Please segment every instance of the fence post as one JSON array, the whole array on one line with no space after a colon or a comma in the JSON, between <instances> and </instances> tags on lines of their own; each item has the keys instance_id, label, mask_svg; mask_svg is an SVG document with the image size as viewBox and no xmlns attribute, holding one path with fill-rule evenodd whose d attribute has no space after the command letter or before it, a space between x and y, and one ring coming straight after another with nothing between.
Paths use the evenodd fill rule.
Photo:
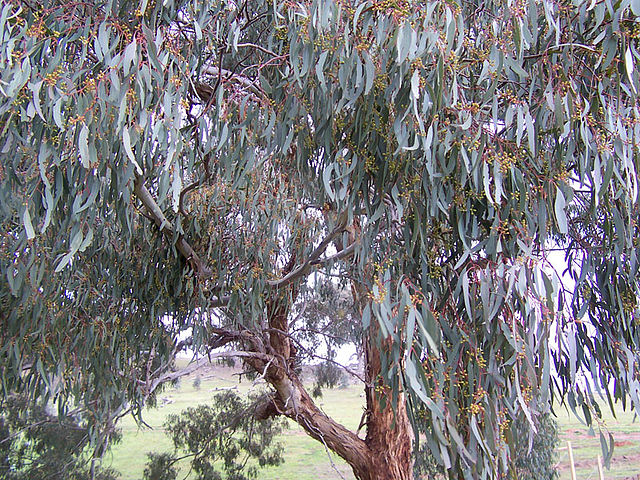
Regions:
<instances>
[{"instance_id":1,"label":"fence post","mask_svg":"<svg viewBox=\"0 0 640 480\"><path fill-rule=\"evenodd\" d=\"M573 453L571 443L570 441L567 442L571 473L571 480L576 480L576 473L575 469Z\"/></svg>"},{"instance_id":2,"label":"fence post","mask_svg":"<svg viewBox=\"0 0 640 480\"><path fill-rule=\"evenodd\" d=\"M597 458L598 460L598 466L599 478L600 480L604 480L603 468L602 463L602 459L600 455L599 454Z\"/></svg>"}]
</instances>

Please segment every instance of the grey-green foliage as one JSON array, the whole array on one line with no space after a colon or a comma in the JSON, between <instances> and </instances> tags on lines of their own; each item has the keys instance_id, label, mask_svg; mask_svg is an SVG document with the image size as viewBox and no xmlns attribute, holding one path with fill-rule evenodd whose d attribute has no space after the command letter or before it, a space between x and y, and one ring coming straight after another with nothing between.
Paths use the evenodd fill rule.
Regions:
<instances>
[{"instance_id":1,"label":"grey-green foliage","mask_svg":"<svg viewBox=\"0 0 640 480\"><path fill-rule=\"evenodd\" d=\"M41 405L31 404L25 397L11 396L0 403L0 478L7 480L115 480L120 476L111 468L102 468L98 458L91 472L91 451L88 447L89 443L89 431L83 427L78 419L71 418L59 419L50 413ZM120 435L116 435L111 441L117 442Z\"/></svg>"},{"instance_id":2,"label":"grey-green foliage","mask_svg":"<svg viewBox=\"0 0 640 480\"><path fill-rule=\"evenodd\" d=\"M170 480L176 478L176 470L175 465L178 459L187 459L197 480L246 480L258 478L259 469L266 466L278 465L283 462L283 446L278 442L274 442L274 438L282 432L286 424L285 420L276 418L256 419L256 407L263 398L250 397L246 399L231 390L214 396L211 404L188 408L179 415L170 415L164 425L166 433L170 438L174 447L174 454L163 454L151 453L143 475L146 480Z\"/></svg>"},{"instance_id":3,"label":"grey-green foliage","mask_svg":"<svg viewBox=\"0 0 640 480\"><path fill-rule=\"evenodd\" d=\"M326 350L327 357L332 357L333 353L343 345L348 344L356 347L357 353L361 350L362 340L361 330L358 313L350 290L342 285L338 284L332 279L314 278L313 285L301 285L293 315L297 318L295 332L299 347L298 358L303 362L313 357L319 349Z\"/></svg>"},{"instance_id":4,"label":"grey-green foliage","mask_svg":"<svg viewBox=\"0 0 640 480\"><path fill-rule=\"evenodd\" d=\"M175 457L170 453L158 453L152 452L148 454L148 461L143 473L143 478L147 480L175 480L177 477L177 470L174 465L175 463Z\"/></svg>"},{"instance_id":5,"label":"grey-green foliage","mask_svg":"<svg viewBox=\"0 0 640 480\"><path fill-rule=\"evenodd\" d=\"M556 468L558 439L558 424L548 412L535 418L536 433L532 437L532 443L528 442L531 431L531 426L524 416L519 416L514 423L511 430L514 437L514 460L512 468L512 477L521 480L553 480L559 476Z\"/></svg>"},{"instance_id":6,"label":"grey-green foliage","mask_svg":"<svg viewBox=\"0 0 640 480\"><path fill-rule=\"evenodd\" d=\"M345 386L349 384L349 379L347 374L341 365L335 363L335 360L325 360L313 367L314 382L311 391L312 396L317 397L323 397L323 389L330 388L334 388L340 386Z\"/></svg>"},{"instance_id":7,"label":"grey-green foliage","mask_svg":"<svg viewBox=\"0 0 640 480\"><path fill-rule=\"evenodd\" d=\"M557 465L558 428L557 423L549 413L544 413L535 418L536 433L532 432L530 422L522 415L518 416L511 427L507 429L504 433L513 439L513 447L511 451L511 461L506 478L511 478L521 480L553 480L558 477ZM445 471L432 454L427 445L423 445L415 454L414 472L417 478L444 478ZM428 435L433 434L429 427L423 424L420 433Z\"/></svg>"},{"instance_id":8,"label":"grey-green foliage","mask_svg":"<svg viewBox=\"0 0 640 480\"><path fill-rule=\"evenodd\" d=\"M226 1L162 1L94 0L72 5L58 0L39 2L3 1L0 16L0 350L3 392L22 391L58 401L62 412L71 398L95 411L95 425L108 424L115 410L128 403L138 410L151 389L150 357L166 367L179 333L193 326L197 345L207 341L208 307L226 298L228 319L259 333L266 300L277 290L270 286L288 260L303 264L323 237L345 219L350 228L338 240L357 239L349 261L314 264L317 269L355 280L366 288L370 303L362 311L361 332L366 339L373 323L390 342L381 359L391 391L408 390L415 423L421 408L429 410L430 450L452 475L483 476L508 465L500 430L518 410L530 416L558 396L590 418L592 393L639 406L638 216L638 2L500 1L295 2L257 1L236 5ZM564 282L548 260L551 249L561 249L571 282ZM590 372L599 391L592 392L575 380L584 371ZM143 205L142 185L157 202L157 211ZM199 256L178 254L186 238Z\"/></svg>"}]
</instances>

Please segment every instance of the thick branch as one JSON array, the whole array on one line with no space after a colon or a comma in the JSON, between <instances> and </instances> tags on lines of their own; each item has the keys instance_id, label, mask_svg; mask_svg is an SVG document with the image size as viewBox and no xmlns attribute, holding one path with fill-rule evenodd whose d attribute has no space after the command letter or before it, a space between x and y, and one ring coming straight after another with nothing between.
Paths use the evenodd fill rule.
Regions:
<instances>
[{"instance_id":1,"label":"thick branch","mask_svg":"<svg viewBox=\"0 0 640 480\"><path fill-rule=\"evenodd\" d=\"M197 370L209 362L214 358L242 358L259 360L263 362L268 362L273 361L273 357L263 353L259 352L233 351L223 351L219 352L212 352L207 357L203 357L185 368L181 370L166 373L153 380L150 384L140 381L145 388L146 398L157 389L162 384L179 379Z\"/></svg>"},{"instance_id":2,"label":"thick branch","mask_svg":"<svg viewBox=\"0 0 640 480\"><path fill-rule=\"evenodd\" d=\"M141 201L162 233L170 237L174 236L174 232L164 214L149 191L143 184L142 177L138 176L135 183L134 192ZM210 277L212 274L211 268L200 258L188 242L180 235L177 239L176 247L179 251L193 267L198 277Z\"/></svg>"},{"instance_id":3,"label":"thick branch","mask_svg":"<svg viewBox=\"0 0 640 480\"><path fill-rule=\"evenodd\" d=\"M280 383L273 385L276 389L278 394L276 401L279 408L285 415L295 421L313 438L321 442L350 464L358 478L368 478L365 472L370 472L374 464L374 459L371 451L364 441L353 432L324 414L315 404L306 391L297 377L292 375L284 378Z\"/></svg>"},{"instance_id":4,"label":"thick branch","mask_svg":"<svg viewBox=\"0 0 640 480\"><path fill-rule=\"evenodd\" d=\"M215 338L210 340L209 345L212 348L219 348L232 342L239 342L248 343L253 351L259 353L265 353L266 351L262 340L252 332L248 330L236 331L218 327L215 327L210 330L217 336Z\"/></svg>"},{"instance_id":5,"label":"thick branch","mask_svg":"<svg viewBox=\"0 0 640 480\"><path fill-rule=\"evenodd\" d=\"M311 263L311 265L325 265L340 259L350 256L355 250L356 245L357 244L353 243L346 248L331 256L325 258L319 259Z\"/></svg>"}]
</instances>

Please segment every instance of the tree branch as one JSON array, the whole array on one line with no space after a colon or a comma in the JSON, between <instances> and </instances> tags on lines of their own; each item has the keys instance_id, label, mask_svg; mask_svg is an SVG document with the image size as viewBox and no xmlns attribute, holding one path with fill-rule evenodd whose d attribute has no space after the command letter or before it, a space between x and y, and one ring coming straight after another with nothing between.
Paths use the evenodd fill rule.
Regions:
<instances>
[{"instance_id":1,"label":"tree branch","mask_svg":"<svg viewBox=\"0 0 640 480\"><path fill-rule=\"evenodd\" d=\"M279 57L282 55L279 55L272 51L259 45L251 43L240 43L236 45L239 48L253 48L259 50L264 53L268 54L274 57Z\"/></svg>"},{"instance_id":2,"label":"tree branch","mask_svg":"<svg viewBox=\"0 0 640 480\"><path fill-rule=\"evenodd\" d=\"M267 95L256 85L256 81L249 78L243 75L230 71L226 69L215 66L208 66L204 69L204 73L211 75L220 77L225 76L225 80L229 81L231 80L235 81L241 85L251 90L256 94L263 98Z\"/></svg>"},{"instance_id":3,"label":"tree branch","mask_svg":"<svg viewBox=\"0 0 640 480\"><path fill-rule=\"evenodd\" d=\"M348 462L357 474L369 471L372 465L371 451L363 439L322 412L312 400L297 377L293 375L285 377L281 383L273 385L278 393L279 401L284 402L286 416L297 422L309 435L323 444Z\"/></svg>"},{"instance_id":4,"label":"tree branch","mask_svg":"<svg viewBox=\"0 0 640 480\"><path fill-rule=\"evenodd\" d=\"M352 243L346 248L331 256L311 262L311 265L324 265L343 258L347 257L352 254L355 250L356 243Z\"/></svg>"},{"instance_id":5,"label":"tree branch","mask_svg":"<svg viewBox=\"0 0 640 480\"><path fill-rule=\"evenodd\" d=\"M347 219L347 215L343 215L341 220L331 233L325 237L315 249L311 253L305 262L280 279L267 281L267 284L272 287L282 287L287 285L307 273L311 266L321 264L335 259L342 258L346 249L333 256L323 260L318 259L329 245L338 235L344 231Z\"/></svg>"},{"instance_id":6,"label":"tree branch","mask_svg":"<svg viewBox=\"0 0 640 480\"><path fill-rule=\"evenodd\" d=\"M172 238L175 234L164 214L149 191L143 184L143 180L141 176L137 176L135 183L134 192L146 208L149 213L162 233ZM202 278L211 277L212 273L211 269L197 254L191 246L180 234L176 241L176 247L178 250L192 266L197 276Z\"/></svg>"},{"instance_id":7,"label":"tree branch","mask_svg":"<svg viewBox=\"0 0 640 480\"><path fill-rule=\"evenodd\" d=\"M225 351L209 353L207 357L203 357L181 370L165 373L154 380L149 384L142 381L138 381L148 388L145 389L145 399L158 388L161 384L181 378L195 371L211 361L214 358L239 358L256 359L265 362L273 361L273 357L264 353L258 352L252 352L229 350L231 351Z\"/></svg>"},{"instance_id":8,"label":"tree branch","mask_svg":"<svg viewBox=\"0 0 640 480\"><path fill-rule=\"evenodd\" d=\"M311 357L331 363L344 370L345 372L361 381L362 383L366 385L366 380L360 375L346 366L342 364L331 358L325 356L319 355L307 348L298 340L292 335L277 329L273 328L269 328L268 331L276 331L281 334L286 336L296 344L299 349L305 352ZM319 334L324 335L324 333L315 331Z\"/></svg>"}]
</instances>

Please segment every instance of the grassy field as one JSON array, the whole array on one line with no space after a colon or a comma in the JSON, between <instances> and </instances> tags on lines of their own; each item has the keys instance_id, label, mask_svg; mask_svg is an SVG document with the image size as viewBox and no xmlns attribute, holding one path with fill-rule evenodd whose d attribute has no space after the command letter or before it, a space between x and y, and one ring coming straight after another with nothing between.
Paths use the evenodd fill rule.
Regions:
<instances>
[{"instance_id":1,"label":"grassy field","mask_svg":"<svg viewBox=\"0 0 640 480\"><path fill-rule=\"evenodd\" d=\"M591 432L574 416L563 410L558 409L557 414L561 442L558 454L560 480L570 480L570 475L567 442L571 442L572 446L577 479L598 479L597 457L602 454L598 432ZM608 409L603 409L604 424L614 437L615 446L610 470L604 470L604 476L607 480L612 479L627 479L640 480L640 422L628 412L623 412L620 407L615 419Z\"/></svg>"},{"instance_id":2,"label":"grassy field","mask_svg":"<svg viewBox=\"0 0 640 480\"><path fill-rule=\"evenodd\" d=\"M243 394L261 387L245 380L239 383L234 371L222 367L202 373L200 389L193 388L193 376L185 378L177 388L167 390L161 394L158 408L147 410L144 419L152 428L139 428L131 418L127 417L121 423L123 438L121 443L115 446L106 459L106 463L121 472L123 480L141 480L147 455L151 451L170 451L172 446L162 429L164 420L168 414L178 414L185 408L207 402L218 391L232 388ZM353 475L347 465L333 454L329 456L323 445L307 436L297 425L289 421L289 428L282 436L281 440L285 448L285 461L282 465L261 470L259 479L270 480L296 480L353 479ZM597 458L601 451L599 437L591 435L585 426L561 409L557 410L561 442L558 454L558 467L561 480L569 480L570 476L567 447L567 440L572 442L578 480L598 479ZM640 423L634 421L629 413L619 412L617 420L605 412L606 425L614 435L616 445L610 471L605 470L605 479L640 479ZM362 389L357 385L325 391L319 403L326 413L351 429L356 429L363 411ZM183 466L181 479L189 472Z\"/></svg>"}]
</instances>

